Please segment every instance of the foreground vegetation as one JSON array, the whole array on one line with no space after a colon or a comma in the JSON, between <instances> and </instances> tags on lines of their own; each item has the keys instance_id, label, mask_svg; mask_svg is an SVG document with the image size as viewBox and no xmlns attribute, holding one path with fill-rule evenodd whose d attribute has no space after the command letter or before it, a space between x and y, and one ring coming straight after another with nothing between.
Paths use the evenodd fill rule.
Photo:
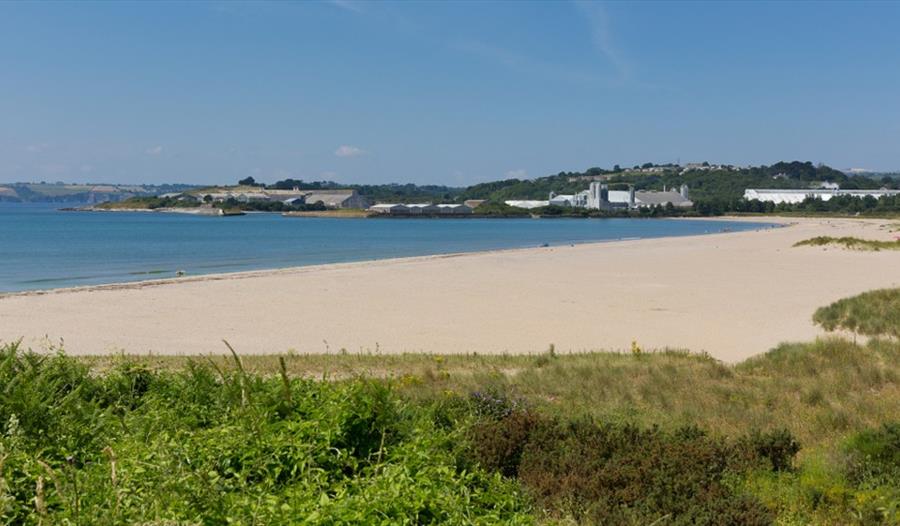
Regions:
<instances>
[{"instance_id":1,"label":"foreground vegetation","mask_svg":"<svg viewBox=\"0 0 900 526\"><path fill-rule=\"evenodd\" d=\"M395 357L397 375L378 378L355 376L329 381L301 377L296 371L317 372L322 365L346 365L351 375L377 364L375 357L351 356L270 358L178 363L123 358L84 362L60 355L36 356L10 345L0 353L0 420L2 424L0 514L4 523L126 524L144 521L225 524L497 523L712 524L818 523L823 524L890 524L898 522L900 426L890 423L900 405L900 344L878 340L861 347L838 339L784 347L733 368L706 357L679 352L518 357Z\"/></svg>"},{"instance_id":2,"label":"foreground vegetation","mask_svg":"<svg viewBox=\"0 0 900 526\"><path fill-rule=\"evenodd\" d=\"M0 522L7 524L717 524L900 524L900 347L896 304L900 291L880 291L838 302L817 312L816 319L828 329L843 328L874 336L863 345L833 337L806 344L788 344L734 366L682 351L645 352L636 341L630 353L543 354L530 356L329 354L308 356L126 357L69 358L63 354L37 355L10 344L0 350Z\"/></svg>"}]
</instances>

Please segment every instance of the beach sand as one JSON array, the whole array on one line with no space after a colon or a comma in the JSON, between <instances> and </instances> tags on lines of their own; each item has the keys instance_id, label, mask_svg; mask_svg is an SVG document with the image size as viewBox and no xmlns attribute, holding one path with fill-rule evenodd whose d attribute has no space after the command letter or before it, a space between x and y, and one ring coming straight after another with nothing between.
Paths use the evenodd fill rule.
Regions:
<instances>
[{"instance_id":1,"label":"beach sand","mask_svg":"<svg viewBox=\"0 0 900 526\"><path fill-rule=\"evenodd\" d=\"M552 343L557 351L628 350L634 340L644 349L683 348L733 362L764 352L783 341L810 340L823 333L810 322L816 307L875 288L900 286L900 251L863 252L831 247L791 247L795 242L819 235L893 239L884 220L754 218L790 224L785 228L701 236L625 241L319 266L8 295L0 299L0 341L18 340L35 350L51 348L62 339L69 354L133 353L188 354L224 353L223 337L242 354L351 352L530 353L546 351Z\"/></svg>"}]
</instances>

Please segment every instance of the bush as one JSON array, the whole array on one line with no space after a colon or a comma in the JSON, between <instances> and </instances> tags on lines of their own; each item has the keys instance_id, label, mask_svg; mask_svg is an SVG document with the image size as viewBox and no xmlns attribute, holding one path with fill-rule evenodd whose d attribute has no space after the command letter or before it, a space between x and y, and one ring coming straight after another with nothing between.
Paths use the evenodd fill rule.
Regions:
<instances>
[{"instance_id":1,"label":"bush","mask_svg":"<svg viewBox=\"0 0 900 526\"><path fill-rule=\"evenodd\" d=\"M731 471L732 448L745 449L742 458L772 458L771 466L785 464L784 455L794 456L796 443L787 436L775 434L730 445L723 440L712 438L696 427L686 427L668 433L656 428L643 429L630 425L600 424L590 420L566 421L544 417L525 411L514 411L503 418L484 417L473 426L470 436L471 450L483 467L500 471L506 476L517 477L541 508L552 510L551 514L593 524L613 524L648 523L666 518L666 524L769 524L774 517L759 501L731 490L725 480Z\"/></svg>"},{"instance_id":2,"label":"bush","mask_svg":"<svg viewBox=\"0 0 900 526\"><path fill-rule=\"evenodd\" d=\"M893 484L900 487L900 423L894 423L884 424L880 429L866 430L855 435L848 440L845 447L845 452L847 456L847 470L848 478L858 484Z\"/></svg>"},{"instance_id":3,"label":"bush","mask_svg":"<svg viewBox=\"0 0 900 526\"><path fill-rule=\"evenodd\" d=\"M764 433L755 431L737 441L734 448L734 454L737 461L747 467L762 466L765 470L778 471L786 471L792 468L794 458L800 450L800 446L789 431L782 429Z\"/></svg>"}]
</instances>

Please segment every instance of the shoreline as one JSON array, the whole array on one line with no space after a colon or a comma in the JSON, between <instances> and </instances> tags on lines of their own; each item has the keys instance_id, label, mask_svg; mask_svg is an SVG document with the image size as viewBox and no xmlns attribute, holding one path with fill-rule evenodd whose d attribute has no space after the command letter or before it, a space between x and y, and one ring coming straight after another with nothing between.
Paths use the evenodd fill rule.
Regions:
<instances>
[{"instance_id":1,"label":"shoreline","mask_svg":"<svg viewBox=\"0 0 900 526\"><path fill-rule=\"evenodd\" d=\"M249 355L334 353L345 348L349 353L530 354L545 352L552 344L557 352L628 351L633 341L644 350L683 349L735 363L787 341L810 341L825 333L810 322L814 309L867 290L900 286L900 254L896 251L865 252L826 247L792 247L798 241L820 235L890 238L889 221L781 218L792 228L770 228L713 234L424 256L222 274L20 293L0 297L0 341L22 341L25 348L52 350L63 340L65 352L75 355L128 354L182 355L222 354L221 339L227 339L239 353Z\"/></svg>"},{"instance_id":2,"label":"shoreline","mask_svg":"<svg viewBox=\"0 0 900 526\"><path fill-rule=\"evenodd\" d=\"M558 245L506 248L375 259L269 268L262 269L190 275L175 277L113 282L109 283L4 292L0 292L0 300L13 297L26 296L36 296L109 290L136 289L182 283L243 279L276 275L289 275L335 268L365 267L374 264L385 264L455 258L500 253L514 253L524 251L544 250L569 246L607 245L615 243L627 243L676 238L681 239L740 233L749 231L715 231L696 235L676 236L665 236L630 239L615 239L569 243ZM728 216L718 217L670 218L647 218L652 219L703 221L726 221L759 223L767 225L753 231L791 226L795 223L774 221L761 222L754 219ZM146 212L157 212L147 208ZM119 210L101 210L118 212ZM773 219L787 219L778 217Z\"/></svg>"}]
</instances>

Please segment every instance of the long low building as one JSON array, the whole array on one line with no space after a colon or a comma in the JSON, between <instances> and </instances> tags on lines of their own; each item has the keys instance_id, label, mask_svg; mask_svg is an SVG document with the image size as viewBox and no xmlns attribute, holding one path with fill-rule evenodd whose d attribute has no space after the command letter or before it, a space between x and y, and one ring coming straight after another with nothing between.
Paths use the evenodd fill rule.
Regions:
<instances>
[{"instance_id":1,"label":"long low building","mask_svg":"<svg viewBox=\"0 0 900 526\"><path fill-rule=\"evenodd\" d=\"M473 209L465 204L448 204L416 203L408 204L392 203L385 203L372 206L367 210L373 213L400 216L437 216L460 215L467 215L472 214Z\"/></svg>"},{"instance_id":2,"label":"long low building","mask_svg":"<svg viewBox=\"0 0 900 526\"><path fill-rule=\"evenodd\" d=\"M744 193L744 200L756 200L764 202L772 202L776 204L787 203L792 204L801 203L807 199L819 199L823 201L827 201L836 196L848 196L861 198L869 196L876 198L900 195L900 190L881 189L875 190L835 189L746 189Z\"/></svg>"}]
</instances>

